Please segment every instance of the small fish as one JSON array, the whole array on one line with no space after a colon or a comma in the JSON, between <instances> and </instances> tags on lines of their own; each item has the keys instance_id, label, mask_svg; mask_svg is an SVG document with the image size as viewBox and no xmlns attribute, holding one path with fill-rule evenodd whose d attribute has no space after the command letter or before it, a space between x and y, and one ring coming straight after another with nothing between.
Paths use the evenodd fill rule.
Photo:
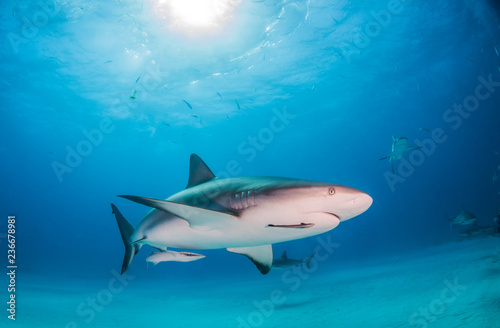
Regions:
<instances>
[{"instance_id":1,"label":"small fish","mask_svg":"<svg viewBox=\"0 0 500 328\"><path fill-rule=\"evenodd\" d=\"M185 100L182 101L190 108L188 109L191 109L192 111L193 108L190 103Z\"/></svg>"},{"instance_id":2,"label":"small fish","mask_svg":"<svg viewBox=\"0 0 500 328\"><path fill-rule=\"evenodd\" d=\"M105 62L103 63L105 64L113 62L111 61L113 60L109 60Z\"/></svg>"},{"instance_id":3,"label":"small fish","mask_svg":"<svg viewBox=\"0 0 500 328\"><path fill-rule=\"evenodd\" d=\"M398 65L395 65L394 71L396 72L398 69Z\"/></svg>"},{"instance_id":4,"label":"small fish","mask_svg":"<svg viewBox=\"0 0 500 328\"><path fill-rule=\"evenodd\" d=\"M170 126L170 124L165 122L161 122L165 125L168 126Z\"/></svg>"},{"instance_id":5,"label":"small fish","mask_svg":"<svg viewBox=\"0 0 500 328\"><path fill-rule=\"evenodd\" d=\"M197 115L193 114L190 115L195 118L199 118Z\"/></svg>"},{"instance_id":6,"label":"small fish","mask_svg":"<svg viewBox=\"0 0 500 328\"><path fill-rule=\"evenodd\" d=\"M130 97L130 99L136 99L136 91L135 89Z\"/></svg>"},{"instance_id":7,"label":"small fish","mask_svg":"<svg viewBox=\"0 0 500 328\"><path fill-rule=\"evenodd\" d=\"M135 83L137 83L140 79L142 77L142 73L136 80Z\"/></svg>"},{"instance_id":8,"label":"small fish","mask_svg":"<svg viewBox=\"0 0 500 328\"><path fill-rule=\"evenodd\" d=\"M494 48L494 49L497 56L500 56L498 51L495 45Z\"/></svg>"},{"instance_id":9,"label":"small fish","mask_svg":"<svg viewBox=\"0 0 500 328\"><path fill-rule=\"evenodd\" d=\"M430 132L431 131L427 128L419 128L420 131Z\"/></svg>"},{"instance_id":10,"label":"small fish","mask_svg":"<svg viewBox=\"0 0 500 328\"><path fill-rule=\"evenodd\" d=\"M220 93L218 91L217 94L220 98L222 100L223 99Z\"/></svg>"},{"instance_id":11,"label":"small fish","mask_svg":"<svg viewBox=\"0 0 500 328\"><path fill-rule=\"evenodd\" d=\"M238 100L235 100L238 110L241 110L240 104L239 104Z\"/></svg>"}]
</instances>

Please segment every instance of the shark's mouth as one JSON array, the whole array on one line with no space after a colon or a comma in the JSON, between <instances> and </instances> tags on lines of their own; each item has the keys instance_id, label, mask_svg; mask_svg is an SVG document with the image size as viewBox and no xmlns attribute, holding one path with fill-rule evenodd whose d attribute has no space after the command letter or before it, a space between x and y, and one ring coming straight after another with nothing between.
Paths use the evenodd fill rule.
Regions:
<instances>
[{"instance_id":1,"label":"shark's mouth","mask_svg":"<svg viewBox=\"0 0 500 328\"><path fill-rule=\"evenodd\" d=\"M337 215L333 213L327 212L324 213L332 216L333 216L339 220L340 221L341 221L340 217Z\"/></svg>"},{"instance_id":2,"label":"shark's mouth","mask_svg":"<svg viewBox=\"0 0 500 328\"><path fill-rule=\"evenodd\" d=\"M338 215L333 213L325 212L310 212L303 215L302 219L298 223L284 224L268 224L265 228L292 228L299 229L310 228L318 224L321 226L325 224L325 220L326 221L330 222L331 219L335 225L335 226L341 221Z\"/></svg>"},{"instance_id":3,"label":"shark's mouth","mask_svg":"<svg viewBox=\"0 0 500 328\"><path fill-rule=\"evenodd\" d=\"M309 228L315 225L313 224L315 223L307 223L301 222L300 224L282 225L269 224L265 227L271 227L288 228Z\"/></svg>"}]
</instances>

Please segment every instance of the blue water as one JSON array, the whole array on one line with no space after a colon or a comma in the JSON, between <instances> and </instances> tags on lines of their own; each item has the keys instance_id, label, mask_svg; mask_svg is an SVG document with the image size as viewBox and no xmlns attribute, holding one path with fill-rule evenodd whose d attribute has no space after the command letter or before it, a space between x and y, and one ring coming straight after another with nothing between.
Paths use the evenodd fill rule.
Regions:
<instances>
[{"instance_id":1,"label":"blue water","mask_svg":"<svg viewBox=\"0 0 500 328\"><path fill-rule=\"evenodd\" d=\"M100 327L160 324L175 327L239 327L238 316L252 309L253 298L264 299L280 282L281 272L262 276L246 258L220 250L203 251L207 258L191 263L163 263L152 269L144 264L150 248L138 253L129 271L135 285L114 295L113 302L92 319L76 310L79 304L100 291L121 267L124 249L109 203L117 205L134 227L149 209L116 196L130 194L163 199L186 187L190 153L199 154L217 176L279 176L329 182L353 187L369 193L375 201L368 211L321 236L339 244L338 250L319 266L316 286L320 291L329 274L346 274L355 268L360 277L369 276L372 286L388 282L369 273L379 263L397 266L401 258L435 256L438 249L451 254L424 260L427 275L445 259L456 259L449 272L469 266L467 254L493 251L500 245L498 237L480 234L461 243L460 227L451 228L447 219L458 215L462 207L476 215L481 226L492 225L500 204L500 116L500 6L493 0L413 1L232 1L229 12L213 28L179 25L166 4L154 0L74 1L5 1L1 7L0 88L0 176L1 262L7 264L7 215L15 215L18 292L18 320L27 327ZM387 312L401 311L401 318L373 319L383 293L372 295L362 288L351 293L348 284L326 296L313 292L282 307L282 313L254 326L413 326L407 318L441 291L443 276L437 273L437 285L431 288L415 279L404 284L416 293L419 289L432 291L417 302L415 295L385 306ZM467 326L493 327L497 317L468 310L464 303L463 317L427 320L429 326L458 326L458 322L471 320ZM292 258L307 258L319 244L314 237L275 245L275 257L286 250ZM392 137L407 137L411 146L422 145L422 150L406 153L392 174L389 160L377 161L391 152ZM499 313L498 263L490 261L494 291L486 296L477 291ZM336 292L342 293L345 309L330 308ZM310 305L327 313L339 311L338 316L323 316L308 311ZM364 309L357 309L359 293L366 294ZM2 324L13 324L2 308ZM294 313L300 313L300 321L288 319ZM408 273L402 268L396 276L402 278ZM10 297L2 287L4 301Z\"/></svg>"}]
</instances>

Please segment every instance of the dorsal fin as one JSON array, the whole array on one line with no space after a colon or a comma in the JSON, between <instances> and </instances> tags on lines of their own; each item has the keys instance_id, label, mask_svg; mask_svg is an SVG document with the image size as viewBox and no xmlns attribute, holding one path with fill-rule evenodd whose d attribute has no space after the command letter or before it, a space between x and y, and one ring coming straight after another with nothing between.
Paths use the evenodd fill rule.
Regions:
<instances>
[{"instance_id":1,"label":"dorsal fin","mask_svg":"<svg viewBox=\"0 0 500 328\"><path fill-rule=\"evenodd\" d=\"M189 179L186 189L203 183L215 178L215 176L208 166L204 162L199 156L195 154L191 154L190 159Z\"/></svg>"},{"instance_id":2,"label":"dorsal fin","mask_svg":"<svg viewBox=\"0 0 500 328\"><path fill-rule=\"evenodd\" d=\"M287 259L287 251L284 251L281 257L283 259Z\"/></svg>"}]
</instances>

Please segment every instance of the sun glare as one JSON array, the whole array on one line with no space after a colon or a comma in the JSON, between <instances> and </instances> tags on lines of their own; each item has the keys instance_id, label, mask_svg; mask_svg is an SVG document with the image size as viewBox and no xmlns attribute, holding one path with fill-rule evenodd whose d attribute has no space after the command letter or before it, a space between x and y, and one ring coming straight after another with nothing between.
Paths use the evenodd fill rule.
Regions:
<instances>
[{"instance_id":1,"label":"sun glare","mask_svg":"<svg viewBox=\"0 0 500 328\"><path fill-rule=\"evenodd\" d=\"M240 0L158 0L158 8L169 21L171 27L187 30L196 30L205 31L209 29L214 29L221 26L224 22L230 18L234 9Z\"/></svg>"}]
</instances>

